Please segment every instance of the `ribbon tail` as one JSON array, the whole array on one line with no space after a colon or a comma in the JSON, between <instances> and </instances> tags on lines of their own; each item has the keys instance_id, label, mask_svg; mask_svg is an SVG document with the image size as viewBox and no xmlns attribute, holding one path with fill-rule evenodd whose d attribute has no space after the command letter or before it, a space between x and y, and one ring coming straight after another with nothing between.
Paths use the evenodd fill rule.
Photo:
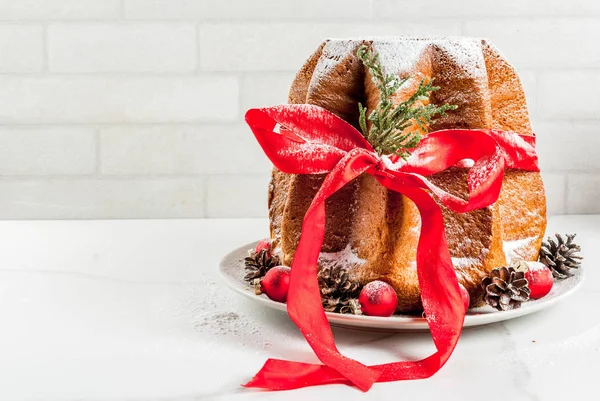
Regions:
<instances>
[{"instance_id":1,"label":"ribbon tail","mask_svg":"<svg viewBox=\"0 0 600 401\"><path fill-rule=\"evenodd\" d=\"M417 252L417 269L423 307L425 314L437 352L429 357L417 362L400 362L381 365L377 367L382 373L379 381L391 381L424 378L430 377L442 368L447 361L457 345L462 329L466 312L461 296L461 292L446 241L443 217L439 206L427 192L418 188L405 186L387 177L377 176L378 181L388 188L401 193L411 199L419 209L421 220L421 229Z\"/></svg>"},{"instance_id":2,"label":"ribbon tail","mask_svg":"<svg viewBox=\"0 0 600 401\"><path fill-rule=\"evenodd\" d=\"M413 201L418 207L421 217L421 232L417 252L417 267L423 305L428 323L437 352L421 361L405 361L371 366L368 375L367 384L375 377L377 382L420 379L428 378L441 369L448 360L456 346L461 333L466 312L446 242L442 213L438 205L424 190L403 185L388 177L377 176L378 180L388 188L402 193ZM296 322L317 354L324 352L321 347L330 348L325 353L328 357L321 359L326 365L309 364L271 359L246 386L279 390L335 383L357 384L356 377L366 373L361 370L355 370L356 364L343 372L338 363L358 363L340 356L335 346L329 326L318 298L319 314L307 306L306 293L303 299L298 298L299 306L309 313L302 318L311 316L319 327L313 327L309 330L303 329L305 321ZM327 334L322 337L313 335L320 332ZM316 269L311 275L316 278ZM337 357L333 357L334 353L338 353ZM377 372L373 376L370 372Z\"/></svg>"},{"instance_id":3,"label":"ribbon tail","mask_svg":"<svg viewBox=\"0 0 600 401\"><path fill-rule=\"evenodd\" d=\"M293 388L301 383L303 386L321 384L318 377L334 376L331 370L337 371L344 380L348 380L362 390L367 391L378 378L379 372L341 354L336 347L332 331L323 309L317 277L318 267L318 259L325 233L325 200L346 184L372 167L377 161L373 154L363 149L354 149L346 154L326 177L304 217L302 231L291 268L290 281L287 303L288 314L298 327L321 362L331 369L318 368L320 374L316 374L313 366L290 361L268 362L249 384L275 390ZM343 380L336 376L335 380Z\"/></svg>"},{"instance_id":4,"label":"ribbon tail","mask_svg":"<svg viewBox=\"0 0 600 401\"><path fill-rule=\"evenodd\" d=\"M244 387L253 388L260 388L272 390L289 390L311 386L330 384L353 384L336 370L325 365L296 362L276 359L269 359L261 369Z\"/></svg>"}]
</instances>

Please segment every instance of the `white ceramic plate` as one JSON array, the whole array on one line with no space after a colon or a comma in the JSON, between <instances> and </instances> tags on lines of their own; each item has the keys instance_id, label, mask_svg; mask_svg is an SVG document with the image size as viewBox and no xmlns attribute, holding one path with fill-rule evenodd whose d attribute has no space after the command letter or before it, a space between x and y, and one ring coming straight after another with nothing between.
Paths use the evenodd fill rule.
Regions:
<instances>
[{"instance_id":1,"label":"white ceramic plate","mask_svg":"<svg viewBox=\"0 0 600 401\"><path fill-rule=\"evenodd\" d=\"M583 280L583 273L581 268L574 271L574 276L564 280L555 281L553 288L548 295L538 300L534 300L523 303L520 308L509 311L498 311L488 306L471 309L467 313L464 323L464 327L478 326L520 317L546 308L564 299L579 288ZM331 313L325 313L331 325L361 330L394 332L399 331L410 331L414 330L423 331L428 330L427 322L423 317L412 315L394 315L390 317L377 317ZM245 272L244 259L247 255L249 249L254 249L257 241L238 248L227 254L222 260L219 267L220 273L227 285L237 292L253 301L284 312L286 311L286 305L271 300L264 295L259 296L255 295L252 287L244 279Z\"/></svg>"}]
</instances>

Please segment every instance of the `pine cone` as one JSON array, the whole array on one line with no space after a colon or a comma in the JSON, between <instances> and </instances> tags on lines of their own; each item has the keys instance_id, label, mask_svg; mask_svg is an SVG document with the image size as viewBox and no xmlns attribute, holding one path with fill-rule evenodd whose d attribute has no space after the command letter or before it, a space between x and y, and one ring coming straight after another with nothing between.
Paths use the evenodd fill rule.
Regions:
<instances>
[{"instance_id":1,"label":"pine cone","mask_svg":"<svg viewBox=\"0 0 600 401\"><path fill-rule=\"evenodd\" d=\"M519 308L521 303L529 300L530 290L528 286L528 281L524 278L525 272L517 271L511 267L500 267L492 270L489 275L482 280L482 284L484 291L483 300L491 306L499 310L504 311Z\"/></svg>"},{"instance_id":2,"label":"pine cone","mask_svg":"<svg viewBox=\"0 0 600 401\"><path fill-rule=\"evenodd\" d=\"M326 312L334 312L344 314L350 314L361 315L362 313L360 304L357 298L349 298L345 299L335 298L322 298L323 307Z\"/></svg>"},{"instance_id":3,"label":"pine cone","mask_svg":"<svg viewBox=\"0 0 600 401\"><path fill-rule=\"evenodd\" d=\"M574 243L573 240L576 234L566 235L567 238L566 243L562 236L555 233L556 241L555 241L549 237L547 241L542 243L539 257L539 261L550 268L555 278L562 279L569 277L573 275L570 271L571 268L580 268L580 262L583 258L575 253L580 252L580 246Z\"/></svg>"},{"instance_id":4,"label":"pine cone","mask_svg":"<svg viewBox=\"0 0 600 401\"><path fill-rule=\"evenodd\" d=\"M326 266L320 269L318 275L318 279L321 292L322 301L325 311L330 312L345 313L360 314L360 306L357 299L361 289L359 283L350 280L348 272L338 263Z\"/></svg>"},{"instance_id":5,"label":"pine cone","mask_svg":"<svg viewBox=\"0 0 600 401\"><path fill-rule=\"evenodd\" d=\"M258 252L250 251L249 256L244 259L245 267L247 273L244 278L248 282L252 283L254 279L261 278L265 275L268 270L275 266L279 265L279 260L276 256L272 256L269 250L264 249Z\"/></svg>"}]
</instances>

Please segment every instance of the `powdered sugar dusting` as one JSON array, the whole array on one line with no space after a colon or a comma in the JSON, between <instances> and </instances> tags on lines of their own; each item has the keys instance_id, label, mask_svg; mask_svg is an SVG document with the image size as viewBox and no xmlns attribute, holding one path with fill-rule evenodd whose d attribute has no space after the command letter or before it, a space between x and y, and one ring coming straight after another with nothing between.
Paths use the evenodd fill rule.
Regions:
<instances>
[{"instance_id":1,"label":"powdered sugar dusting","mask_svg":"<svg viewBox=\"0 0 600 401\"><path fill-rule=\"evenodd\" d=\"M272 221L273 233L276 241L279 241L281 238L281 226L283 218L283 214L278 214L273 217L272 216ZM271 185L273 185L272 182Z\"/></svg>"},{"instance_id":2,"label":"powdered sugar dusting","mask_svg":"<svg viewBox=\"0 0 600 401\"><path fill-rule=\"evenodd\" d=\"M533 237L529 237L522 239L510 241L503 241L503 250L505 254L508 264L514 259L519 257L519 253L522 249L532 245L530 244L538 238L534 236Z\"/></svg>"},{"instance_id":3,"label":"powdered sugar dusting","mask_svg":"<svg viewBox=\"0 0 600 401\"><path fill-rule=\"evenodd\" d=\"M475 258L467 258L469 257L459 258L453 257L451 258L454 268L468 268L474 265L482 263L479 259Z\"/></svg>"},{"instance_id":4,"label":"powdered sugar dusting","mask_svg":"<svg viewBox=\"0 0 600 401\"><path fill-rule=\"evenodd\" d=\"M527 261L529 262L526 262L529 269L529 270L534 271L538 271L547 269L547 266L540 262L531 261Z\"/></svg>"},{"instance_id":5,"label":"powdered sugar dusting","mask_svg":"<svg viewBox=\"0 0 600 401\"><path fill-rule=\"evenodd\" d=\"M411 73L427 49L431 44L431 40L426 40L414 38L397 38L378 41L373 42L374 50L378 53L381 63L388 74L398 74L405 75Z\"/></svg>"},{"instance_id":6,"label":"powdered sugar dusting","mask_svg":"<svg viewBox=\"0 0 600 401\"><path fill-rule=\"evenodd\" d=\"M480 40L469 38L450 38L443 41L442 47L443 49L454 63L460 67L466 75L476 77L482 77L487 75L487 73Z\"/></svg>"},{"instance_id":7,"label":"powdered sugar dusting","mask_svg":"<svg viewBox=\"0 0 600 401\"><path fill-rule=\"evenodd\" d=\"M218 336L222 338L231 338L245 346L263 348L262 336L265 334L256 321L237 307L234 293L222 290L218 285L208 286L187 285L181 292L177 302L168 310L164 311L173 316L185 318L191 330L186 332L195 340L210 341ZM244 269L238 269L243 275Z\"/></svg>"},{"instance_id":8,"label":"powdered sugar dusting","mask_svg":"<svg viewBox=\"0 0 600 401\"><path fill-rule=\"evenodd\" d=\"M463 77L478 78L485 78L487 74L480 39L464 37L446 37L442 38L430 37L374 37L370 38L336 39L329 39L326 43L319 58L311 79L311 86L318 85L320 81L327 78L330 73L353 53L362 42L372 39L374 50L378 53L382 65L387 73L403 76L411 75L423 60L431 62L432 58L426 54L435 48L442 52L449 61L459 67L454 70Z\"/></svg>"},{"instance_id":9,"label":"powdered sugar dusting","mask_svg":"<svg viewBox=\"0 0 600 401\"><path fill-rule=\"evenodd\" d=\"M322 266L331 265L335 263L340 263L348 268L358 266L366 263L366 260L359 257L355 250L354 250L349 243L342 251L326 253L327 252L321 252L319 256L319 264Z\"/></svg>"},{"instance_id":10,"label":"powdered sugar dusting","mask_svg":"<svg viewBox=\"0 0 600 401\"><path fill-rule=\"evenodd\" d=\"M348 40L337 39L333 40L329 40L323 48L321 57L319 59L312 76L311 81L311 86L325 78L329 72L338 65L339 65L341 61L353 51L356 46L356 40Z\"/></svg>"},{"instance_id":11,"label":"powdered sugar dusting","mask_svg":"<svg viewBox=\"0 0 600 401\"><path fill-rule=\"evenodd\" d=\"M359 257L355 250L354 250L349 243L344 249L338 252L320 252L318 262L321 267L326 266L330 266L337 263L342 264L345 268L350 268L364 264L366 260ZM280 246L274 246L271 251L273 255L277 257L283 262L284 257L284 252Z\"/></svg>"},{"instance_id":12,"label":"powdered sugar dusting","mask_svg":"<svg viewBox=\"0 0 600 401\"><path fill-rule=\"evenodd\" d=\"M374 48L378 52L382 64L388 73L405 75L410 74L431 48L440 49L459 69L467 77L486 77L485 63L479 39L464 37L430 38L398 37L378 39L374 44Z\"/></svg>"},{"instance_id":13,"label":"powdered sugar dusting","mask_svg":"<svg viewBox=\"0 0 600 401\"><path fill-rule=\"evenodd\" d=\"M376 298L382 291L390 289L391 287L389 284L383 281L379 280L375 280L368 283L365 287L367 297L370 299Z\"/></svg>"},{"instance_id":14,"label":"powdered sugar dusting","mask_svg":"<svg viewBox=\"0 0 600 401\"><path fill-rule=\"evenodd\" d=\"M276 257L281 261L283 261L284 257L284 254L282 248L279 246L274 246L271 251L272 255Z\"/></svg>"},{"instance_id":15,"label":"powdered sugar dusting","mask_svg":"<svg viewBox=\"0 0 600 401\"><path fill-rule=\"evenodd\" d=\"M463 257L459 258L455 257L452 257L451 260L454 268L460 270L469 268L473 266L481 263L481 260L477 258ZM416 269L417 265L415 260L408 263L408 269Z\"/></svg>"},{"instance_id":16,"label":"powdered sugar dusting","mask_svg":"<svg viewBox=\"0 0 600 401\"><path fill-rule=\"evenodd\" d=\"M403 165L404 165L408 162L402 158L398 158L395 162L391 159L389 155L381 155L383 156L378 156L387 169L398 171Z\"/></svg>"}]
</instances>

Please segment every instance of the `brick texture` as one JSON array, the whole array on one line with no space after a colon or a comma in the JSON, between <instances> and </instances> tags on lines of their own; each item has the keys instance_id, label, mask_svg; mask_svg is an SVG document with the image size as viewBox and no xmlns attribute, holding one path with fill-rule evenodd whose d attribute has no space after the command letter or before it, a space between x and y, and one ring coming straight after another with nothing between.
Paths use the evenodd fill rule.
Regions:
<instances>
[{"instance_id":1,"label":"brick texture","mask_svg":"<svg viewBox=\"0 0 600 401\"><path fill-rule=\"evenodd\" d=\"M489 38L518 69L527 97L533 126L538 138L538 148L550 213L600 213L596 199L600 194L600 94L600 46L600 2L588 0L504 0L465 0L459 5L449 1L409 2L398 0L229 0L0 0L0 219L266 217L267 184L271 166L242 120L248 108L284 103L296 71L323 39L330 37L402 35L438 36L463 35Z\"/></svg>"},{"instance_id":2,"label":"brick texture","mask_svg":"<svg viewBox=\"0 0 600 401\"><path fill-rule=\"evenodd\" d=\"M138 77L58 76L28 77L0 76L0 123L77 123L81 124L90 123L145 122L151 123L209 121L230 121L238 117L238 82L235 78L223 77Z\"/></svg>"},{"instance_id":3,"label":"brick texture","mask_svg":"<svg viewBox=\"0 0 600 401\"><path fill-rule=\"evenodd\" d=\"M0 25L0 73L35 73L43 71L44 65L44 39L42 27L33 25Z\"/></svg>"},{"instance_id":4,"label":"brick texture","mask_svg":"<svg viewBox=\"0 0 600 401\"><path fill-rule=\"evenodd\" d=\"M95 131L89 128L69 127L54 127L50 128L32 127L16 127L12 128L0 128L0 176L21 175L69 175L94 174L96 169L96 150Z\"/></svg>"},{"instance_id":5,"label":"brick texture","mask_svg":"<svg viewBox=\"0 0 600 401\"><path fill-rule=\"evenodd\" d=\"M193 24L143 24L61 24L51 25L48 30L49 54L49 68L51 72L187 72L196 69L196 50L195 29Z\"/></svg>"},{"instance_id":6,"label":"brick texture","mask_svg":"<svg viewBox=\"0 0 600 401\"><path fill-rule=\"evenodd\" d=\"M140 19L188 19L192 18L200 20L226 20L230 19L251 20L278 19L314 19L367 18L372 15L372 0L330 0L326 1L318 0L291 1L271 0L254 0L200 1L178 0L125 0L125 10L127 18Z\"/></svg>"},{"instance_id":7,"label":"brick texture","mask_svg":"<svg viewBox=\"0 0 600 401\"><path fill-rule=\"evenodd\" d=\"M12 179L0 179L0 219L76 219L83 218L90 219L113 218L197 218L203 216L204 196L204 186L201 178L159 178L131 179L125 178L115 179L100 177L96 178L86 178Z\"/></svg>"},{"instance_id":8,"label":"brick texture","mask_svg":"<svg viewBox=\"0 0 600 401\"><path fill-rule=\"evenodd\" d=\"M13 21L20 21L35 20L39 21L54 20L83 20L109 18L113 19L121 17L121 0L0 0L0 20Z\"/></svg>"}]
</instances>

